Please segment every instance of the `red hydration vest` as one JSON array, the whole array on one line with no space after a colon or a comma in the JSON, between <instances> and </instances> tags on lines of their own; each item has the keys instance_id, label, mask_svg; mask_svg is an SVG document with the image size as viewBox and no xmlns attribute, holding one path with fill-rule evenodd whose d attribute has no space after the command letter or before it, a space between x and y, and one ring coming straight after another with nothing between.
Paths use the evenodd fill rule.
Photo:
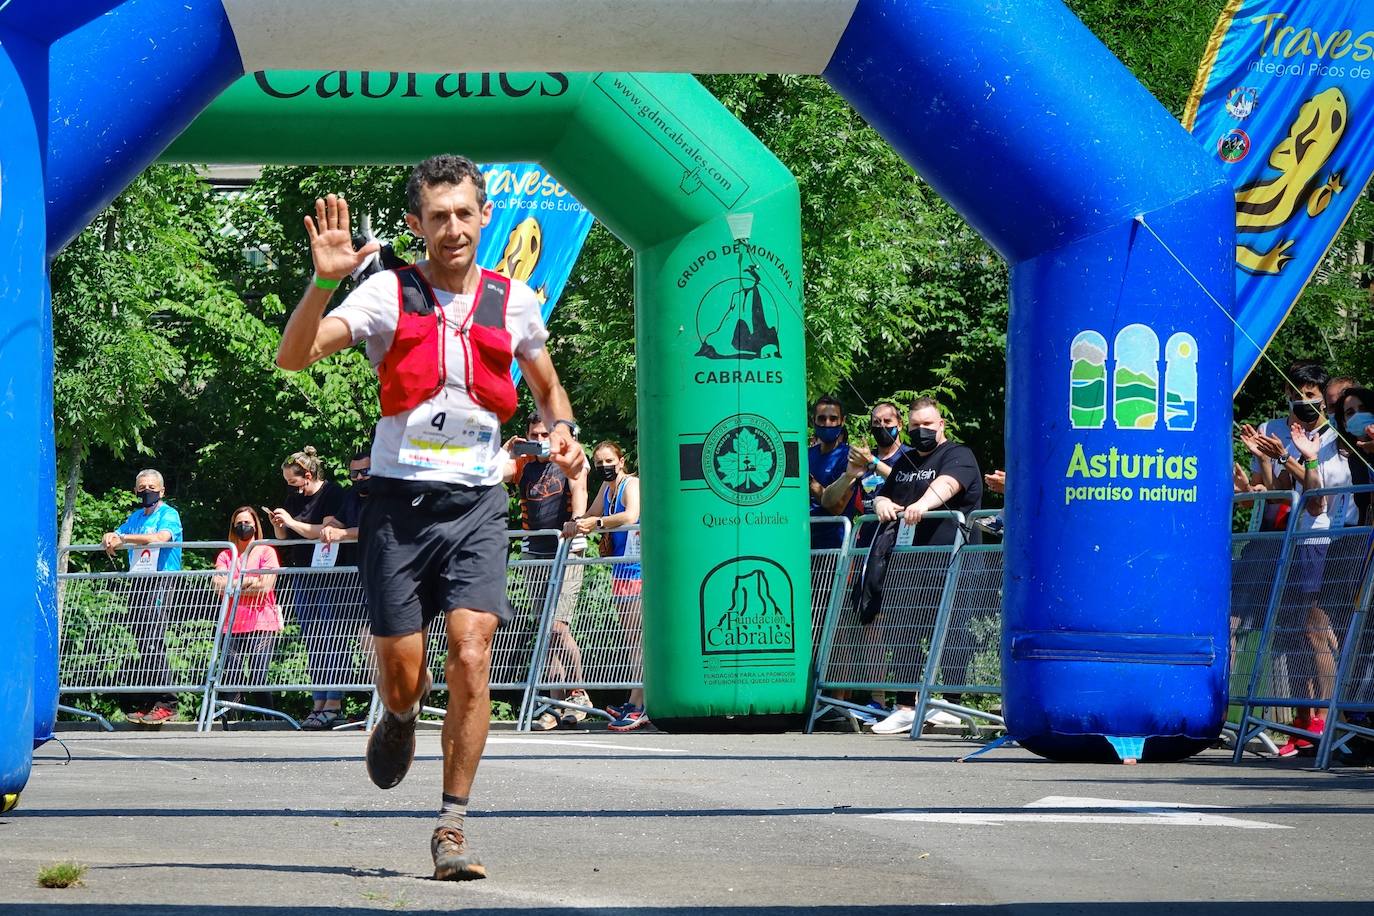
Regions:
<instances>
[{"instance_id":1,"label":"red hydration vest","mask_svg":"<svg viewBox=\"0 0 1374 916\"><path fill-rule=\"evenodd\" d=\"M398 282L398 321L393 341L378 367L382 415L393 416L409 410L441 393L446 381L446 349L449 335L445 333L442 310L429 283L414 265L393 270ZM513 356L511 337L506 328L506 310L510 293L509 279L482 268L478 291L471 309L460 325L466 330L455 334L455 345L465 348L466 389L474 403L496 414L503 424L514 415L518 399L510 373Z\"/></svg>"}]
</instances>

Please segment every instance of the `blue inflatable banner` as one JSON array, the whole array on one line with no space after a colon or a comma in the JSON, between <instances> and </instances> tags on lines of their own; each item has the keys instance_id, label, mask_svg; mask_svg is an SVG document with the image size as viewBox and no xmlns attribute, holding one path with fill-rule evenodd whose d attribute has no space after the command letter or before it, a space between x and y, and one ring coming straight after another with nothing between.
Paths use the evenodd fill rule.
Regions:
<instances>
[{"instance_id":1,"label":"blue inflatable banner","mask_svg":"<svg viewBox=\"0 0 1374 916\"><path fill-rule=\"evenodd\" d=\"M539 165L528 163L499 163L482 165L488 198L494 204L491 223L483 230L477 258L481 266L529 285L540 299L543 317L546 323L569 277L593 222L593 216L559 183ZM513 364L511 374L518 385L521 374L518 364Z\"/></svg>"},{"instance_id":2,"label":"blue inflatable banner","mask_svg":"<svg viewBox=\"0 0 1374 916\"><path fill-rule=\"evenodd\" d=\"M1357 201L1374 167L1374 4L1362 0L1231 0L1222 14L1206 50L1184 118L1184 125L1218 159L1236 187L1237 273L1233 383L1237 392L1315 271Z\"/></svg>"}]
</instances>

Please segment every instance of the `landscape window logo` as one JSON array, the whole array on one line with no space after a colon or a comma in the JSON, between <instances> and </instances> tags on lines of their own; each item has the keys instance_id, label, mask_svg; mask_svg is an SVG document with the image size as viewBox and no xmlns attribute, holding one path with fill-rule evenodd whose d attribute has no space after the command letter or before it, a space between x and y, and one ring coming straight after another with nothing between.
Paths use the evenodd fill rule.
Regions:
<instances>
[{"instance_id":1,"label":"landscape window logo","mask_svg":"<svg viewBox=\"0 0 1374 916\"><path fill-rule=\"evenodd\" d=\"M1184 331L1170 336L1164 349L1164 392L1162 410L1160 400L1160 340L1153 329L1137 322L1120 329L1109 352L1105 336L1095 330L1083 330L1072 339L1071 352L1069 414L1073 429L1104 429L1109 413L1115 428L1125 430L1154 430L1162 417L1166 430L1187 431L1196 428L1198 347L1194 336ZM1109 357L1113 360L1110 378L1108 371ZM1108 407L1109 382L1111 395L1111 411Z\"/></svg>"},{"instance_id":2,"label":"landscape window logo","mask_svg":"<svg viewBox=\"0 0 1374 916\"><path fill-rule=\"evenodd\" d=\"M724 561L712 569L701 582L700 593L702 655L772 654L793 653L795 648L792 582L785 569L773 560L756 556L743 556Z\"/></svg>"}]
</instances>

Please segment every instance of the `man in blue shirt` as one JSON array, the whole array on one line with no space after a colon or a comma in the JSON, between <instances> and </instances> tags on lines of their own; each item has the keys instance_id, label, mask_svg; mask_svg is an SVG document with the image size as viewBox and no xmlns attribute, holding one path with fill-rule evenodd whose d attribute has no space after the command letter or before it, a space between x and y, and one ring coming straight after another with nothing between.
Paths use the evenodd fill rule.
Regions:
<instances>
[{"instance_id":1,"label":"man in blue shirt","mask_svg":"<svg viewBox=\"0 0 1374 916\"><path fill-rule=\"evenodd\" d=\"M183 530L178 511L164 502L165 488L163 477L157 470L145 469L136 475L135 492L140 504L116 530L103 535L102 544L111 558L118 548L128 549L130 574L141 576L156 572L181 570L181 547L158 547L158 545L183 541ZM166 658L167 615L164 603L168 580L153 577L142 583L132 583L129 592L129 614L138 650L136 680L151 686L170 683L171 677ZM164 692L129 696L137 711L128 712L127 719L138 724L158 725L175 718L177 701L173 694Z\"/></svg>"},{"instance_id":2,"label":"man in blue shirt","mask_svg":"<svg viewBox=\"0 0 1374 916\"><path fill-rule=\"evenodd\" d=\"M859 503L857 496L848 500L837 512L824 506L823 497L826 488L843 474L848 464L850 450L844 425L845 413L839 401L831 395L824 395L817 399L812 409L814 442L808 453L810 501L810 516L828 518L841 515L852 519L858 511ZM839 548L843 541L842 526L837 524L812 525L812 549Z\"/></svg>"}]
</instances>

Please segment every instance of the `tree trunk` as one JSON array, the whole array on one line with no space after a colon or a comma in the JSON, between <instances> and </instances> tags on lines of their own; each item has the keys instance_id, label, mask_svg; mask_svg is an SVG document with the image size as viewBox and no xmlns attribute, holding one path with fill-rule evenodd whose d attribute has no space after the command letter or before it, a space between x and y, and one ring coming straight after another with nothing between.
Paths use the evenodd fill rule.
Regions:
<instances>
[{"instance_id":1,"label":"tree trunk","mask_svg":"<svg viewBox=\"0 0 1374 916\"><path fill-rule=\"evenodd\" d=\"M79 491L86 449L84 438L79 435L67 451L68 470L58 537L58 562L57 571L59 576L68 570L68 556L65 550L71 543L77 497ZM58 631L61 634L62 612L66 581L59 578L57 591Z\"/></svg>"}]
</instances>

